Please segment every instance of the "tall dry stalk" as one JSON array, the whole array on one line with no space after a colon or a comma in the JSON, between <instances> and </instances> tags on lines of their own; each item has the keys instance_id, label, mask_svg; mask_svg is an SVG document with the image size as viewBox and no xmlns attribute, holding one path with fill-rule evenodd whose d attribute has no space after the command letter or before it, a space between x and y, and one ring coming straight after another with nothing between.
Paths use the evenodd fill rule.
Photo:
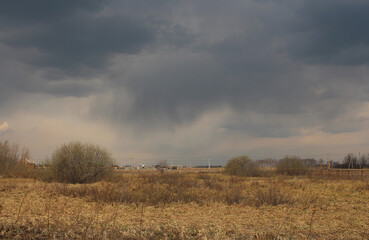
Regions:
<instances>
[{"instance_id":1,"label":"tall dry stalk","mask_svg":"<svg viewBox=\"0 0 369 240\"><path fill-rule=\"evenodd\" d=\"M307 239L309 239L311 235L312 231L313 219L315 214L317 210L315 208L312 213L309 225L309 233L307 237Z\"/></svg>"},{"instance_id":2,"label":"tall dry stalk","mask_svg":"<svg viewBox=\"0 0 369 240\"><path fill-rule=\"evenodd\" d=\"M142 228L143 224L144 210L144 205L142 202L141 206L140 217L140 235L142 235Z\"/></svg>"},{"instance_id":3,"label":"tall dry stalk","mask_svg":"<svg viewBox=\"0 0 369 240\"><path fill-rule=\"evenodd\" d=\"M95 207L94 215L90 218L89 225L87 225L84 235L84 239L88 239L87 235L89 231L95 223L95 221L97 221L102 205L101 207L101 203L97 203L96 202ZM95 233L93 233L93 239L95 239Z\"/></svg>"},{"instance_id":4,"label":"tall dry stalk","mask_svg":"<svg viewBox=\"0 0 369 240\"><path fill-rule=\"evenodd\" d=\"M292 209L291 207L287 214L280 226L276 235L274 239L275 240L277 240L281 230L282 230L282 228L285 224L288 218L289 218L292 211Z\"/></svg>"},{"instance_id":5,"label":"tall dry stalk","mask_svg":"<svg viewBox=\"0 0 369 240\"><path fill-rule=\"evenodd\" d=\"M27 190L29 191L26 191L19 205L16 218L14 224L13 222L13 227L17 224L20 217L20 216L22 209L24 203L29 193L31 192L32 188L31 188L29 189ZM35 183L35 181L33 184L34 187Z\"/></svg>"},{"instance_id":6,"label":"tall dry stalk","mask_svg":"<svg viewBox=\"0 0 369 240\"><path fill-rule=\"evenodd\" d=\"M49 238L51 237L50 230L50 214L51 206L52 198L52 194L50 190L49 192L47 201L45 205L47 218L47 233Z\"/></svg>"}]
</instances>

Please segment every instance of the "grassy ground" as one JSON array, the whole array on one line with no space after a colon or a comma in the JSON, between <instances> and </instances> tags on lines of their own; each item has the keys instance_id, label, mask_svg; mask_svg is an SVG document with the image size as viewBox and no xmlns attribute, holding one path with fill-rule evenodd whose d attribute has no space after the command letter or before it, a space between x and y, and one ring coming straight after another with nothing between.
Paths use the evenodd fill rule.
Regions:
<instances>
[{"instance_id":1,"label":"grassy ground","mask_svg":"<svg viewBox=\"0 0 369 240\"><path fill-rule=\"evenodd\" d=\"M219 173L186 172L164 173L131 171L117 174L106 181L93 184L75 185L40 182L32 179L4 178L0 179L0 238L29 239L207 239L369 239L369 185L368 181L354 180L324 179L316 177L295 177L275 176L268 178L247 178L226 176Z\"/></svg>"}]
</instances>

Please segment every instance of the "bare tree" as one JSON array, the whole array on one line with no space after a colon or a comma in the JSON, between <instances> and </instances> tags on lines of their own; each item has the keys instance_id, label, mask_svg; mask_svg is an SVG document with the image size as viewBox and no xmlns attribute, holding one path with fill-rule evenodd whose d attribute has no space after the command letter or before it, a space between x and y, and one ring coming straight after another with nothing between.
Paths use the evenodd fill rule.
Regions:
<instances>
[{"instance_id":1,"label":"bare tree","mask_svg":"<svg viewBox=\"0 0 369 240\"><path fill-rule=\"evenodd\" d=\"M356 168L357 160L357 156L353 155L355 154L350 153L349 154L345 156L344 161L344 163L348 166L349 170L351 168Z\"/></svg>"},{"instance_id":2,"label":"bare tree","mask_svg":"<svg viewBox=\"0 0 369 240\"><path fill-rule=\"evenodd\" d=\"M5 173L12 169L16 164L19 158L19 154L18 149L19 148L17 144L10 144L6 139L4 142L0 141L0 174Z\"/></svg>"},{"instance_id":3,"label":"bare tree","mask_svg":"<svg viewBox=\"0 0 369 240\"><path fill-rule=\"evenodd\" d=\"M29 159L30 157L29 149L25 147L23 147L21 154L21 159Z\"/></svg>"},{"instance_id":4,"label":"bare tree","mask_svg":"<svg viewBox=\"0 0 369 240\"><path fill-rule=\"evenodd\" d=\"M368 160L369 156L364 154L361 156L360 155L359 162L361 168L366 168L368 165Z\"/></svg>"}]
</instances>

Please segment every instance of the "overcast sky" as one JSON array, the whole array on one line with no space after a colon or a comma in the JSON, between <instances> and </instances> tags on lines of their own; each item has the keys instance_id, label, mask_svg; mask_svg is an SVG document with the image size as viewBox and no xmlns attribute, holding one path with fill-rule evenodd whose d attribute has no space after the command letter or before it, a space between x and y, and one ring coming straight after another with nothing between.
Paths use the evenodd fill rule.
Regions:
<instances>
[{"instance_id":1,"label":"overcast sky","mask_svg":"<svg viewBox=\"0 0 369 240\"><path fill-rule=\"evenodd\" d=\"M1 0L0 8L0 140L8 139L30 148L31 154L37 162L51 155L56 147L66 142L77 140L101 145L110 150L118 163L153 163L159 159L171 159L179 163L202 163L209 155L216 163L224 163L229 157L246 154L255 158L276 157L293 154L326 158L326 153L341 157L345 152L369 153L369 27L369 2L365 0L190 0L126 0Z\"/></svg>"}]
</instances>

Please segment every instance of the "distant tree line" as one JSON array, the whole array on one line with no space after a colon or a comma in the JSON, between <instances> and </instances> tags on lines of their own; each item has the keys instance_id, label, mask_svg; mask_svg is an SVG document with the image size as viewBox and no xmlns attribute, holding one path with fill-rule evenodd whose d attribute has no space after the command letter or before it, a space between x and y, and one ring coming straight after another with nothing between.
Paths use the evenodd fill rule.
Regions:
<instances>
[{"instance_id":1,"label":"distant tree line","mask_svg":"<svg viewBox=\"0 0 369 240\"><path fill-rule=\"evenodd\" d=\"M276 168L276 172L279 174L296 175L305 175L308 171L309 167L317 167L321 166L333 168L360 169L365 168L369 168L369 155L364 154L359 156L349 153L343 158L343 163L339 163L331 161L325 164L322 163L325 162L321 159L318 161L314 159L302 159L297 156L287 156L282 159L268 159L258 160L254 161L247 156L241 156L230 159L227 163L225 167L225 173L231 175L246 176L251 177L260 176L262 172L259 167L269 167Z\"/></svg>"},{"instance_id":2,"label":"distant tree line","mask_svg":"<svg viewBox=\"0 0 369 240\"><path fill-rule=\"evenodd\" d=\"M325 167L327 167L329 163L330 168L354 169L358 169L369 168L369 154L358 155L360 156L350 153L343 158L342 162L327 161L325 164L323 159L317 160L313 158L300 159L299 161L301 161L305 166L312 167L319 167L322 165ZM277 167L283 159L276 159L268 158L270 159L266 159L256 160L255 163L260 167Z\"/></svg>"},{"instance_id":3,"label":"distant tree line","mask_svg":"<svg viewBox=\"0 0 369 240\"><path fill-rule=\"evenodd\" d=\"M230 159L226 164L224 172L227 174L240 176L255 177L264 175L259 166L258 161L254 161L247 156L241 156ZM265 161L262 162L264 166L269 162L273 164L277 163L276 167L276 171L278 174L295 175L303 175L308 172L308 168L307 161L304 161L300 158L296 156L287 156L277 161L273 160Z\"/></svg>"},{"instance_id":4,"label":"distant tree line","mask_svg":"<svg viewBox=\"0 0 369 240\"><path fill-rule=\"evenodd\" d=\"M369 154L365 154L358 156L352 153L350 153L346 155L343 160L343 163L334 163L334 168L355 169L358 169L369 168Z\"/></svg>"},{"instance_id":5,"label":"distant tree line","mask_svg":"<svg viewBox=\"0 0 369 240\"><path fill-rule=\"evenodd\" d=\"M268 158L267 159L263 159L257 160L255 161L258 166L261 167L277 167L282 159ZM300 161L305 165L309 167L315 167L320 166L320 162L322 161L317 161L317 160L313 158L309 158L301 159L299 157L299 161Z\"/></svg>"}]
</instances>

